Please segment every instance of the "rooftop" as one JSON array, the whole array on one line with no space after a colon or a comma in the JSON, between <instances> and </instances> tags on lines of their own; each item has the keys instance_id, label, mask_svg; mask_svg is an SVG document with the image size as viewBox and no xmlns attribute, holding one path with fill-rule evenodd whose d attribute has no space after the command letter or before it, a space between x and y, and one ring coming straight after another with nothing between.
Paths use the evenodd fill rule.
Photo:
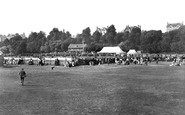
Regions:
<instances>
[{"instance_id":1,"label":"rooftop","mask_svg":"<svg viewBox=\"0 0 185 115\"><path fill-rule=\"evenodd\" d=\"M167 27L166 25L167 28L170 27L183 26L183 22L181 23L167 23Z\"/></svg>"}]
</instances>

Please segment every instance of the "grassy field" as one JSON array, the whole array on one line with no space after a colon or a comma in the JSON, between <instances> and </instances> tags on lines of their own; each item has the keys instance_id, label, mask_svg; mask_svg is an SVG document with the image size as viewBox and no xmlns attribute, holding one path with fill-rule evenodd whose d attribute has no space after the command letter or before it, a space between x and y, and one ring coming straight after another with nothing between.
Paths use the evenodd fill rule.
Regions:
<instances>
[{"instance_id":1,"label":"grassy field","mask_svg":"<svg viewBox=\"0 0 185 115\"><path fill-rule=\"evenodd\" d=\"M50 66L29 66L25 65L12 67L0 68L0 115L185 115L185 65L178 67L170 67L168 63L160 63L157 65L154 63L147 66L141 65L116 65L84 66L70 68L60 67L55 67L53 71ZM27 77L25 80L25 86L21 86L18 74L22 66L27 71Z\"/></svg>"}]
</instances>

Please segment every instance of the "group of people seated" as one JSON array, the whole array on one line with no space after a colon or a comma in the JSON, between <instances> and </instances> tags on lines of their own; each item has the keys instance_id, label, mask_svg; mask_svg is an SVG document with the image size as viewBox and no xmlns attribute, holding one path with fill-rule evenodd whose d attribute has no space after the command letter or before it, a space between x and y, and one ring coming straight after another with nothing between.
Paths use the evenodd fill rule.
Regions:
<instances>
[{"instance_id":1,"label":"group of people seated","mask_svg":"<svg viewBox=\"0 0 185 115\"><path fill-rule=\"evenodd\" d=\"M43 59L39 58L39 60L35 61L35 64L34 61L32 58L28 61L28 65L34 65L34 64L42 66L45 65L45 61L43 57Z\"/></svg>"},{"instance_id":2,"label":"group of people seated","mask_svg":"<svg viewBox=\"0 0 185 115\"><path fill-rule=\"evenodd\" d=\"M174 58L174 59L170 65L171 66L181 66L183 61L180 57L178 57Z\"/></svg>"},{"instance_id":3,"label":"group of people seated","mask_svg":"<svg viewBox=\"0 0 185 115\"><path fill-rule=\"evenodd\" d=\"M126 57L124 58L115 58L115 63L118 64L130 65L131 63L136 64L143 65L143 64L147 65L149 61L150 63L151 61L152 60L148 57Z\"/></svg>"},{"instance_id":4,"label":"group of people seated","mask_svg":"<svg viewBox=\"0 0 185 115\"><path fill-rule=\"evenodd\" d=\"M55 66L63 65L65 67L74 67L75 65L75 60L73 60L70 62L66 60L65 60L61 62L60 61L58 58L56 59L55 60Z\"/></svg>"}]
</instances>

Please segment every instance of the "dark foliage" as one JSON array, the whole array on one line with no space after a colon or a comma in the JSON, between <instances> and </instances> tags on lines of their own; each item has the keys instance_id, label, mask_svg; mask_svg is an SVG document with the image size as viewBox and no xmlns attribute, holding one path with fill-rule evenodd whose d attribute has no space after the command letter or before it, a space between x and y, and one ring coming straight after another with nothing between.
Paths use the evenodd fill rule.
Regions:
<instances>
[{"instance_id":1,"label":"dark foliage","mask_svg":"<svg viewBox=\"0 0 185 115\"><path fill-rule=\"evenodd\" d=\"M105 28L97 28L97 29L91 36L91 31L89 27L83 30L81 34L77 34L74 38L71 35L69 31L65 32L65 30L60 31L58 28L53 28L51 32L46 36L45 32L40 31L39 33L35 32L32 32L28 37L23 39L19 34L17 34L13 37L10 39L5 39L4 42L1 42L0 45L3 49L5 53L10 53L18 55L18 54L29 53L39 53L43 52L47 53L52 52L60 52L67 51L68 49L69 44L73 43L73 44L77 43L78 44L83 43L87 44L87 46L85 50L89 52L96 52L100 51L103 47L104 46L120 46L121 50L127 51L130 49L142 50L142 51L150 53L155 53L174 52L181 53L185 52L185 26L180 27L179 29L164 33L160 30L141 31L141 30L140 26L136 26L132 27L127 26L122 32L116 32L116 29L114 25L112 25Z\"/></svg>"}]
</instances>

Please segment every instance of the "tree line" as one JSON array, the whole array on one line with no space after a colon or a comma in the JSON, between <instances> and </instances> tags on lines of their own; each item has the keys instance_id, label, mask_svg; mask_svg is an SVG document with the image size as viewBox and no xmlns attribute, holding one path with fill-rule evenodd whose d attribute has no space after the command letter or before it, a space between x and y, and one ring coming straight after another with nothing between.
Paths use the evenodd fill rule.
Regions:
<instances>
[{"instance_id":1,"label":"tree line","mask_svg":"<svg viewBox=\"0 0 185 115\"><path fill-rule=\"evenodd\" d=\"M74 37L71 35L69 31L59 30L58 28L54 28L50 31L49 35L46 36L45 32L42 31L38 32L31 32L29 36L23 39L19 34L17 34L13 37L9 39L5 39L4 41L0 43L1 50L5 53L12 53L16 55L27 53L40 53L61 52L68 51L68 48L69 44L79 44L84 43L88 46L84 49L88 52L97 52L101 50L104 46L120 46L120 47L123 51L127 51L130 49L140 50L144 52L151 53L184 53L185 51L185 26L182 26L178 29L168 32L162 33L162 31L160 30L156 30L142 31L140 26L136 26L132 27L126 26L126 27L123 32L122 30L121 32L117 32L115 27L114 25L110 25L110 26L103 28L97 28L91 35L91 29L88 27L83 30L82 29L82 33L78 34Z\"/></svg>"}]
</instances>

